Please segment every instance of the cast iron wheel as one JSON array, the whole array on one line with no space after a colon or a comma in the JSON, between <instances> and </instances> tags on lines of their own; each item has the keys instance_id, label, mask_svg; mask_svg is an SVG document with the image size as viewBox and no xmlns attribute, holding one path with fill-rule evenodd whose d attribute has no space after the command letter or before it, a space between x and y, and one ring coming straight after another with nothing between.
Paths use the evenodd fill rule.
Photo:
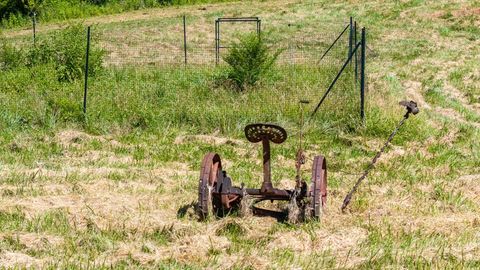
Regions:
<instances>
[{"instance_id":1,"label":"cast iron wheel","mask_svg":"<svg viewBox=\"0 0 480 270\"><path fill-rule=\"evenodd\" d=\"M199 194L198 201L198 210L200 218L204 219L208 217L209 213L213 213L215 211L213 202L212 193L214 189L218 179L218 172L222 172L221 160L219 155L215 153L207 153L204 157L202 162L199 183L198 190Z\"/></svg>"},{"instance_id":2,"label":"cast iron wheel","mask_svg":"<svg viewBox=\"0 0 480 270\"><path fill-rule=\"evenodd\" d=\"M312 179L310 193L311 199L310 204L311 212L311 216L316 219L320 218L324 209L326 205L327 193L327 170L326 159L322 156L315 156L313 163L312 174Z\"/></svg>"}]
</instances>

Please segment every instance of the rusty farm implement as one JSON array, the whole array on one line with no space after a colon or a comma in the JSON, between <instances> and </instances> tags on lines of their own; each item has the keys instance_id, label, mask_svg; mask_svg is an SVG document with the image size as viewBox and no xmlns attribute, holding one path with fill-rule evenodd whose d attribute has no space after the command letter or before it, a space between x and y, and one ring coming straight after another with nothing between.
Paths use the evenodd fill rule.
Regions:
<instances>
[{"instance_id":1,"label":"rusty farm implement","mask_svg":"<svg viewBox=\"0 0 480 270\"><path fill-rule=\"evenodd\" d=\"M308 182L302 179L300 175L301 167L305 162L305 156L302 149L302 132L300 132L300 146L297 153L296 164L297 175L294 189L278 189L273 186L272 182L270 148L270 143L281 144L287 139L287 133L284 128L271 124L260 123L247 125L244 130L246 138L251 143L262 143L263 149L263 181L260 188L246 188L243 184L239 187L233 185L232 180L222 166L221 156L216 153L208 153L203 158L198 186L198 212L201 219L205 219L208 215L222 216L234 210L240 210L240 212L251 211L254 215L271 216L286 215L282 212L262 208L255 205L263 201L289 201L289 206L293 205L298 211L294 211L296 216L294 220L303 220L308 217L316 219L321 217L326 205L327 197L327 163L324 156L318 155L313 158L313 165L311 171L311 176ZM403 101L399 103L408 110L382 148L375 156L371 163L344 200L342 207L342 211L346 208L358 186L367 176L369 171L374 168L376 162L410 114L416 115L419 111L414 101ZM251 203L243 203L248 199ZM292 218L289 212L288 219Z\"/></svg>"}]
</instances>

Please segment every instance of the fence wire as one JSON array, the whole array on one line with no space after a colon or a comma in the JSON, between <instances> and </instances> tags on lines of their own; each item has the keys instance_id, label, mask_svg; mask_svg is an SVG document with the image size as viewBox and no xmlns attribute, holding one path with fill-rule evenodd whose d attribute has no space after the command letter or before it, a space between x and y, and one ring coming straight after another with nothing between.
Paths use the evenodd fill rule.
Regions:
<instances>
[{"instance_id":1,"label":"fence wire","mask_svg":"<svg viewBox=\"0 0 480 270\"><path fill-rule=\"evenodd\" d=\"M216 66L215 55L215 18L186 16L186 29L183 23L183 16L176 17L98 24L91 26L92 38L92 47L99 48L104 52L103 74L89 79L89 112L95 114L95 108L101 107L132 122L134 126L146 125L155 118L164 118L166 122L209 130L243 129L245 125L254 122L271 122L297 129L300 110L299 100L310 102L302 108L307 116L312 111L348 57L349 49L349 31L338 37L349 22L323 22L306 26L301 22L287 22L270 18L262 21L262 35L273 51L282 50L271 73L255 87L241 93L232 89L231 83L222 79L229 68L223 60ZM349 128L359 122L358 112L359 102L358 83L355 79L355 62L352 62L335 86L335 90L326 100L315 119L321 126L323 121L333 124L341 123ZM238 35L256 31L256 23L227 23L221 25L221 58L226 55L233 42L238 41ZM29 46L30 36L15 37L17 46ZM47 35L56 35L55 31L36 33L38 40ZM322 59L329 46L338 38L336 43Z\"/></svg>"}]
</instances>

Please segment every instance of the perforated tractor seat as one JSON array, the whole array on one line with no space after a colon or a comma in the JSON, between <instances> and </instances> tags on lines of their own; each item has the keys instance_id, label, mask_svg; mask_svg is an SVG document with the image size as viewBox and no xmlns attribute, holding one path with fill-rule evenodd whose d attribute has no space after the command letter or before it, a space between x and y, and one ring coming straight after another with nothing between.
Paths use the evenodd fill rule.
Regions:
<instances>
[{"instance_id":1,"label":"perforated tractor seat","mask_svg":"<svg viewBox=\"0 0 480 270\"><path fill-rule=\"evenodd\" d=\"M251 124L246 126L244 130L247 140L253 143L257 143L261 141L265 138L274 143L279 144L284 142L287 138L287 132L281 127L276 125L270 124L257 123L255 124Z\"/></svg>"}]
</instances>

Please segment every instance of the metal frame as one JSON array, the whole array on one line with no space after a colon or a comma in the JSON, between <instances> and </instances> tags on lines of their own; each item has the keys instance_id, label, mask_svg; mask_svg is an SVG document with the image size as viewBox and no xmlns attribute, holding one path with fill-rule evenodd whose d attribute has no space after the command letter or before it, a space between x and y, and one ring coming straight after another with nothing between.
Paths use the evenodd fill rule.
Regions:
<instances>
[{"instance_id":1,"label":"metal frame","mask_svg":"<svg viewBox=\"0 0 480 270\"><path fill-rule=\"evenodd\" d=\"M225 46L221 46L220 27L221 23L223 22L227 23L248 22L255 22L256 24L256 31L259 37L260 37L261 31L261 19L258 17L226 17L224 18L217 18L215 21L215 62L218 66L220 59L220 49L227 48L229 48Z\"/></svg>"},{"instance_id":2,"label":"metal frame","mask_svg":"<svg viewBox=\"0 0 480 270\"><path fill-rule=\"evenodd\" d=\"M287 132L282 128L276 125L259 123L246 126L245 133L247 140L252 143L262 143L263 149L263 181L260 188L245 188L243 184L239 187L233 186L232 180L222 168L220 155L213 153L207 153L202 162L199 183L199 204L198 210L202 220L212 212L218 216L222 216L226 212L244 207L249 208L244 210L251 210L253 214L276 217L280 219L285 219L285 213L273 210L266 209L255 206L259 202L267 200L274 201L288 201L303 210L291 216L294 220L304 220L303 215L308 215L314 218L320 218L326 205L327 193L327 173L326 160L322 155L315 156L312 171L311 184L309 188L307 182L303 180L298 172L305 160L302 150L300 148L296 163L297 173L295 189L280 189L274 188L271 180L270 143L281 144L287 139ZM241 200L251 199L252 204L242 205ZM212 209L209 207L210 200Z\"/></svg>"}]
</instances>

